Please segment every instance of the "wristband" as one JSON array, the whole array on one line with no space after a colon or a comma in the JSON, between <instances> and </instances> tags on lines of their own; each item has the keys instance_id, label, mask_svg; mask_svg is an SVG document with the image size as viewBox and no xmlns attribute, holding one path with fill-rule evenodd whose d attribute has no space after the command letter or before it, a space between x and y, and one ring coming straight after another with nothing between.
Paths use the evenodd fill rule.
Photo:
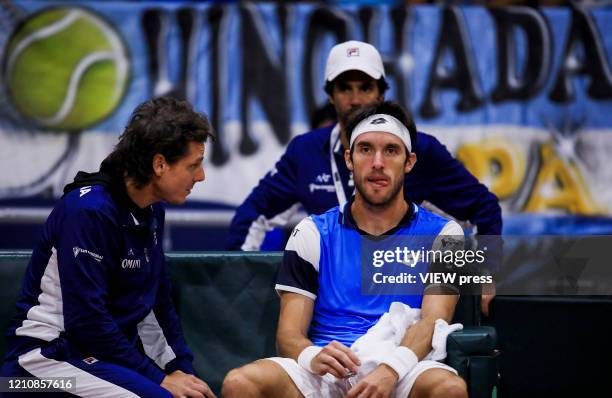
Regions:
<instances>
[{"instance_id":1,"label":"wristband","mask_svg":"<svg viewBox=\"0 0 612 398\"><path fill-rule=\"evenodd\" d=\"M297 361L298 365L310 372L315 373L312 369L311 365L312 360L323 348L313 345L305 348L299 355Z\"/></svg>"},{"instance_id":2,"label":"wristband","mask_svg":"<svg viewBox=\"0 0 612 398\"><path fill-rule=\"evenodd\" d=\"M395 349L386 359L380 362L387 365L393 369L398 375L398 381L403 379L418 363L418 358L414 352L406 346L400 346L395 348Z\"/></svg>"}]
</instances>

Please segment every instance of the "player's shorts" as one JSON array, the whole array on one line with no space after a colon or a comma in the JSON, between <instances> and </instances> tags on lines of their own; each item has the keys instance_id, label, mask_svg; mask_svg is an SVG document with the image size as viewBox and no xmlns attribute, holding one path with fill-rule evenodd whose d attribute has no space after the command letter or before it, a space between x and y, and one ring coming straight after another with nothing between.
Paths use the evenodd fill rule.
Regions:
<instances>
[{"instance_id":1,"label":"player's shorts","mask_svg":"<svg viewBox=\"0 0 612 398\"><path fill-rule=\"evenodd\" d=\"M141 397L154 398L172 398L171 393L154 382L134 371L122 366L93 358L66 358L61 349L52 343L41 348L37 348L23 354L15 359L6 361L0 370L0 375L7 377L30 377L35 376L42 379L53 377L69 377L75 379L75 389L68 392L53 393L49 392L41 395L49 398L78 397L105 398L137 398ZM30 395L21 393L0 393L0 397L24 397Z\"/></svg>"},{"instance_id":2,"label":"player's shorts","mask_svg":"<svg viewBox=\"0 0 612 398\"><path fill-rule=\"evenodd\" d=\"M344 397L351 388L356 385L359 381L355 376L347 379L339 379L330 374L320 376L312 373L298 365L296 361L290 358L277 357L265 358L274 362L281 366L291 379L305 398L312 398L316 397L329 398ZM397 386L390 398L407 398L418 376L427 370L437 368L447 370L456 375L457 373L454 369L443 363L436 361L428 360L424 360L417 363L414 369L398 382Z\"/></svg>"}]
</instances>

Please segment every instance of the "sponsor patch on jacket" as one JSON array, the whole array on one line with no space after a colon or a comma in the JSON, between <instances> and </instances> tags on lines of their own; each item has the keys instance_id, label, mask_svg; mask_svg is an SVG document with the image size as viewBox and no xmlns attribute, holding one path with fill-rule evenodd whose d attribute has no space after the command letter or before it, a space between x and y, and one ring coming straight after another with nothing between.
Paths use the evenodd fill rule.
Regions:
<instances>
[{"instance_id":1,"label":"sponsor patch on jacket","mask_svg":"<svg viewBox=\"0 0 612 398\"><path fill-rule=\"evenodd\" d=\"M89 255L95 259L96 261L101 262L103 258L103 256L85 249L76 246L74 247L73 248L73 252L75 259L80 253L84 253Z\"/></svg>"},{"instance_id":2,"label":"sponsor patch on jacket","mask_svg":"<svg viewBox=\"0 0 612 398\"><path fill-rule=\"evenodd\" d=\"M87 364L91 365L99 361L96 358L92 357L86 357L88 358L84 358L83 361L84 362Z\"/></svg>"},{"instance_id":3,"label":"sponsor patch on jacket","mask_svg":"<svg viewBox=\"0 0 612 398\"><path fill-rule=\"evenodd\" d=\"M141 267L141 260L139 259L130 259L124 258L121 263L121 267L124 269L140 269Z\"/></svg>"},{"instance_id":4,"label":"sponsor patch on jacket","mask_svg":"<svg viewBox=\"0 0 612 398\"><path fill-rule=\"evenodd\" d=\"M331 192L331 193L335 192L335 186L331 184L318 184L311 183L309 186L310 193L313 193L318 190L322 190L327 192Z\"/></svg>"}]
</instances>

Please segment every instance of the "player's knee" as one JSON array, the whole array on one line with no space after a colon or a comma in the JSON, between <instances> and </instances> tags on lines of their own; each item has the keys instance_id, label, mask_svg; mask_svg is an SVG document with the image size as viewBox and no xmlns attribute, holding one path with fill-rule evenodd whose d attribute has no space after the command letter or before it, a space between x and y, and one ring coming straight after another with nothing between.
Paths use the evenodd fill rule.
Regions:
<instances>
[{"instance_id":1,"label":"player's knee","mask_svg":"<svg viewBox=\"0 0 612 398\"><path fill-rule=\"evenodd\" d=\"M449 377L442 382L437 385L433 390L431 396L435 398L468 398L467 387L465 382L462 378L458 377Z\"/></svg>"},{"instance_id":2,"label":"player's knee","mask_svg":"<svg viewBox=\"0 0 612 398\"><path fill-rule=\"evenodd\" d=\"M241 367L230 371L226 376L223 382L222 389L222 396L226 398L242 397L247 396L257 396L258 391L260 390L255 379L252 376L246 367Z\"/></svg>"}]
</instances>

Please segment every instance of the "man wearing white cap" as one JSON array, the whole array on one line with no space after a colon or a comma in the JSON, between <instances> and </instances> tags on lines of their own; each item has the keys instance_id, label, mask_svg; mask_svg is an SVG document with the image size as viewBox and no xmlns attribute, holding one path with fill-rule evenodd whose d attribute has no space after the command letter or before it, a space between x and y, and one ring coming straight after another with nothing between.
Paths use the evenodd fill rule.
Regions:
<instances>
[{"instance_id":1,"label":"man wearing white cap","mask_svg":"<svg viewBox=\"0 0 612 398\"><path fill-rule=\"evenodd\" d=\"M355 187L353 175L344 162L344 152L350 144L344 131L344 118L351 110L384 100L384 94L388 87L381 55L372 45L358 41L348 41L334 46L329 53L325 71L325 90L338 115L338 124L314 130L296 137L290 142L285 153L270 172L260 181L242 205L238 207L230 227L228 248L234 250L260 250L267 231L287 223L291 214L301 206L307 214L320 214L337 205L344 205L352 195ZM500 235L502 226L501 211L497 198L456 160L436 138L418 131L418 139L413 150L419 157L419 162L404 180L404 191L411 200L417 203L428 202L458 220L468 220L481 235ZM483 296L483 312L488 315L488 303L492 296Z\"/></svg>"},{"instance_id":2,"label":"man wearing white cap","mask_svg":"<svg viewBox=\"0 0 612 398\"><path fill-rule=\"evenodd\" d=\"M467 387L456 371L439 361L446 356L445 344L448 333L462 326L449 324L458 298L456 285L424 284L418 293L407 295L392 284L378 284L363 280L363 269L372 266L362 254L368 250L369 241L390 242L397 238L429 236L437 243L455 240L462 247L463 231L456 222L441 217L409 201L403 194L404 176L414 168L417 158L413 150L417 138L415 125L398 105L388 102L368 106L351 114L347 122L349 144L344 154L347 167L354 173L356 192L351 200L320 215L309 216L298 224L289 238L277 279L276 289L282 299L277 334L277 347L280 357L267 358L231 371L224 381L223 396L227 398L240 397L398 397L467 397Z\"/></svg>"}]
</instances>

